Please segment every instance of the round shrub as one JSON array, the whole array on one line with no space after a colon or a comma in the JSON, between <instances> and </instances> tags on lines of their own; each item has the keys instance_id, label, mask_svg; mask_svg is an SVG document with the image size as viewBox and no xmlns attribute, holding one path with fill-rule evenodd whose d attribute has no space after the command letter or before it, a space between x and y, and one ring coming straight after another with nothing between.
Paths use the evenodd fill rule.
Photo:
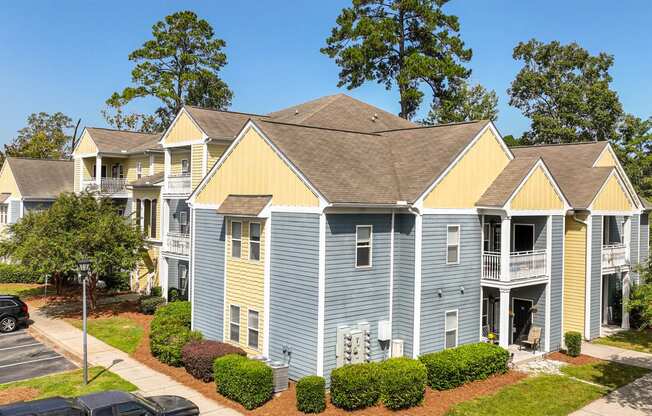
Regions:
<instances>
[{"instance_id":1,"label":"round shrub","mask_svg":"<svg viewBox=\"0 0 652 416\"><path fill-rule=\"evenodd\" d=\"M149 315L153 315L158 307L165 304L166 300L162 297L150 296L142 296L139 300L139 309L141 313Z\"/></svg>"},{"instance_id":2,"label":"round shrub","mask_svg":"<svg viewBox=\"0 0 652 416\"><path fill-rule=\"evenodd\" d=\"M361 409L375 405L379 398L379 368L377 363L365 363L361 364L346 365L336 369L331 372L331 402L337 407L347 410Z\"/></svg>"},{"instance_id":3,"label":"round shrub","mask_svg":"<svg viewBox=\"0 0 652 416\"><path fill-rule=\"evenodd\" d=\"M575 357L579 356L581 353L581 348L582 336L579 332L573 331L569 331L564 334L564 338L566 347L567 354L570 356Z\"/></svg>"},{"instance_id":4,"label":"round shrub","mask_svg":"<svg viewBox=\"0 0 652 416\"><path fill-rule=\"evenodd\" d=\"M157 328L157 330L150 333L150 347L152 354L160 361L166 364L177 367L182 366L182 348L188 343L192 341L197 341L202 339L202 334L197 331L192 331L188 328L176 325L164 325Z\"/></svg>"},{"instance_id":5,"label":"round shrub","mask_svg":"<svg viewBox=\"0 0 652 416\"><path fill-rule=\"evenodd\" d=\"M214 379L216 384L217 392L243 405L246 409L250 410L260 406L272 398L273 390L273 378L272 369L263 362L254 360L238 355L231 354L216 359L214 365Z\"/></svg>"},{"instance_id":6,"label":"round shrub","mask_svg":"<svg viewBox=\"0 0 652 416\"><path fill-rule=\"evenodd\" d=\"M191 303L186 301L184 302L179 302L169 303L158 308L155 313L155 316L152 322L152 327L159 325L165 325L171 323L189 328L191 324Z\"/></svg>"},{"instance_id":7,"label":"round shrub","mask_svg":"<svg viewBox=\"0 0 652 416\"><path fill-rule=\"evenodd\" d=\"M182 362L186 371L194 377L208 383L213 380L213 366L215 359L230 354L234 354L246 356L245 351L235 346L221 342L209 340L198 341L190 342L183 347L181 353Z\"/></svg>"},{"instance_id":8,"label":"round shrub","mask_svg":"<svg viewBox=\"0 0 652 416\"><path fill-rule=\"evenodd\" d=\"M323 377L317 376L306 376L299 380L296 385L296 391L297 409L302 412L307 413L320 413L325 410L326 405L325 400L325 381Z\"/></svg>"},{"instance_id":9,"label":"round shrub","mask_svg":"<svg viewBox=\"0 0 652 416\"><path fill-rule=\"evenodd\" d=\"M421 403L424 397L427 378L426 366L418 360L403 357L387 359L380 366L381 373L380 382L380 389L381 399L384 405L388 408L394 410L409 408L417 405Z\"/></svg>"}]
</instances>

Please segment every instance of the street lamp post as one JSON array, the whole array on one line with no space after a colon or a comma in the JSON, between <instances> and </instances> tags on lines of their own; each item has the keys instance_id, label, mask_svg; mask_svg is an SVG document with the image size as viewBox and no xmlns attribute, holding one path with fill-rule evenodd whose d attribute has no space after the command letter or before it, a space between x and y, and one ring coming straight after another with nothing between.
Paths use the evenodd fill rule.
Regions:
<instances>
[{"instance_id":1,"label":"street lamp post","mask_svg":"<svg viewBox=\"0 0 652 416\"><path fill-rule=\"evenodd\" d=\"M83 326L83 383L84 385L88 384L88 368L87 345L87 295L86 290L87 284L87 277L90 266L90 261L85 258L78 262L79 270L82 278L83 294L83 308L82 312Z\"/></svg>"}]
</instances>

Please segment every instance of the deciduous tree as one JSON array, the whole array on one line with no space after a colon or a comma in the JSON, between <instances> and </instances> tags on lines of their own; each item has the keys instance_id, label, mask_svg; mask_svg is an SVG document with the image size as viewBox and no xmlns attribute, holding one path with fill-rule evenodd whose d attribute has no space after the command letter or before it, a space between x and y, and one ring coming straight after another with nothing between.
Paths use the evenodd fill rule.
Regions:
<instances>
[{"instance_id":1,"label":"deciduous tree","mask_svg":"<svg viewBox=\"0 0 652 416\"><path fill-rule=\"evenodd\" d=\"M32 113L27 120L27 126L19 130L17 135L10 144L4 145L4 150L1 155L3 161L6 156L41 158L42 159L56 159L69 158L71 151L71 142L72 136L69 131L73 126L71 118L60 112L51 114L43 112L38 113Z\"/></svg>"},{"instance_id":2,"label":"deciduous tree","mask_svg":"<svg viewBox=\"0 0 652 416\"><path fill-rule=\"evenodd\" d=\"M618 127L618 134L617 138L613 143L622 165L637 191L642 196L646 198L652 198L652 118L644 119L629 114L624 116Z\"/></svg>"},{"instance_id":3,"label":"deciduous tree","mask_svg":"<svg viewBox=\"0 0 652 416\"><path fill-rule=\"evenodd\" d=\"M479 84L470 87L466 82L462 82L456 87L447 101L436 98L433 102L431 109L427 117L424 121L425 124L437 124L478 120L488 120L495 121L498 116L498 108L497 110L498 98L494 90L489 91Z\"/></svg>"}]
</instances>

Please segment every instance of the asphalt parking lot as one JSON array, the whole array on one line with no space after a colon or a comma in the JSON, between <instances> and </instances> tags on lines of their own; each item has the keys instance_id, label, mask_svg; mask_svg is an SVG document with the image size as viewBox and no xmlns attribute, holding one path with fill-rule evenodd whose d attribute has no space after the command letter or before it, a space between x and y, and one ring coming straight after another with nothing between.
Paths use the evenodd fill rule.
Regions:
<instances>
[{"instance_id":1,"label":"asphalt parking lot","mask_svg":"<svg viewBox=\"0 0 652 416\"><path fill-rule=\"evenodd\" d=\"M66 358L34 338L26 330L22 329L21 330L6 334L0 334L0 383L4 383L37 377L53 373L75 369L77 367Z\"/></svg>"}]
</instances>

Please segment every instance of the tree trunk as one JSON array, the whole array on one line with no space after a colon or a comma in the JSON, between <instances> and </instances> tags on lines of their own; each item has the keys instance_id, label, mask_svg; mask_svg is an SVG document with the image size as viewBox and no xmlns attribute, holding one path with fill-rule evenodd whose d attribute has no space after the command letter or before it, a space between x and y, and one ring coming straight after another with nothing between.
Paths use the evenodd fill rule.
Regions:
<instances>
[{"instance_id":1,"label":"tree trunk","mask_svg":"<svg viewBox=\"0 0 652 416\"><path fill-rule=\"evenodd\" d=\"M97 286L98 278L96 273L90 273L87 279L87 299L89 304L90 310L95 311L97 304Z\"/></svg>"},{"instance_id":2,"label":"tree trunk","mask_svg":"<svg viewBox=\"0 0 652 416\"><path fill-rule=\"evenodd\" d=\"M53 279L53 283L55 287L55 291L56 295L60 295L62 290L62 282L61 273L57 271L53 273L52 277Z\"/></svg>"}]
</instances>

